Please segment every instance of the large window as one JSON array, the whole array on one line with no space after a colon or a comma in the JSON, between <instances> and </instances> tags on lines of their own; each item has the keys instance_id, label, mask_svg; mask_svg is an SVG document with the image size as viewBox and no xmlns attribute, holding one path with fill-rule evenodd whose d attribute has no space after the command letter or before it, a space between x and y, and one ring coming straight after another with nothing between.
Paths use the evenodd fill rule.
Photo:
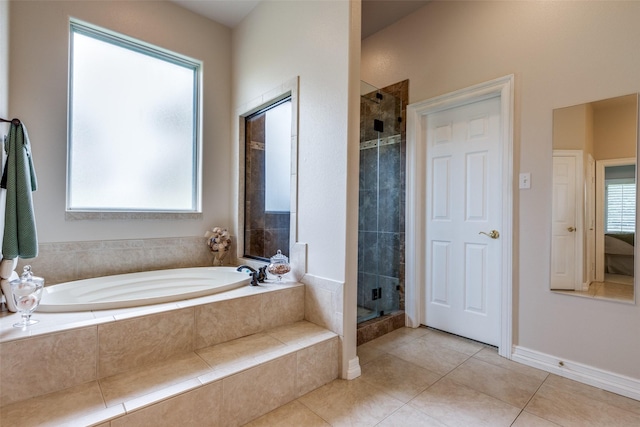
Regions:
<instances>
[{"instance_id":1,"label":"large window","mask_svg":"<svg viewBox=\"0 0 640 427\"><path fill-rule=\"evenodd\" d=\"M72 20L70 43L69 124L67 198L67 209L71 211L178 212L200 212L199 76L201 66L198 62L139 41Z\"/></svg>"}]
</instances>

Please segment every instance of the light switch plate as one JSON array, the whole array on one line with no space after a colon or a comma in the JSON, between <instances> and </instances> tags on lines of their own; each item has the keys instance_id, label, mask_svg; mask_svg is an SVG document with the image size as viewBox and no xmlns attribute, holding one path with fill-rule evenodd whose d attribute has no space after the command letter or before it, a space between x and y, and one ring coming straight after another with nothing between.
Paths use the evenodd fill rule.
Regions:
<instances>
[{"instance_id":1,"label":"light switch plate","mask_svg":"<svg viewBox=\"0 0 640 427\"><path fill-rule=\"evenodd\" d=\"M529 173L520 173L519 178L519 188L522 189L530 189L531 187L531 174Z\"/></svg>"}]
</instances>

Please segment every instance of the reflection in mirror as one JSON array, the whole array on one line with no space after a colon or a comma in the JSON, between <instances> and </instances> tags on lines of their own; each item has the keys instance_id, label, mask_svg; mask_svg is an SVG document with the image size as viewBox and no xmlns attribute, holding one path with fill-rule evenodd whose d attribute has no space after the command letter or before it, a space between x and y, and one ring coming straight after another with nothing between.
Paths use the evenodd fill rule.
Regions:
<instances>
[{"instance_id":1,"label":"reflection in mirror","mask_svg":"<svg viewBox=\"0 0 640 427\"><path fill-rule=\"evenodd\" d=\"M245 118L245 166L244 257L267 260L280 250L285 256L289 257L290 239L291 172L292 111L291 96L273 103Z\"/></svg>"},{"instance_id":2,"label":"reflection in mirror","mask_svg":"<svg viewBox=\"0 0 640 427\"><path fill-rule=\"evenodd\" d=\"M633 94L619 97L553 110L552 238L551 243L551 290L579 296L633 302L635 283L636 179L638 95Z\"/></svg>"}]
</instances>

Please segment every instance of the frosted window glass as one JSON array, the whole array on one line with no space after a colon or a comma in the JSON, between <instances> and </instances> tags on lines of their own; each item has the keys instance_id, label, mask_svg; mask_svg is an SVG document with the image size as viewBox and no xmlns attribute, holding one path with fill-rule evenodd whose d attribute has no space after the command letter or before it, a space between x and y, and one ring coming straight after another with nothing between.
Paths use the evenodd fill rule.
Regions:
<instances>
[{"instance_id":1,"label":"frosted window glass","mask_svg":"<svg viewBox=\"0 0 640 427\"><path fill-rule=\"evenodd\" d=\"M196 138L197 112L197 81L198 65L191 63L183 64L173 58L169 60L145 46L125 46L111 39L106 41L84 33L72 31L72 67L71 71L68 206L70 210L163 211L196 211L198 207L198 146Z\"/></svg>"},{"instance_id":2,"label":"frosted window glass","mask_svg":"<svg viewBox=\"0 0 640 427\"><path fill-rule=\"evenodd\" d=\"M289 166L291 162L291 102L287 101L267 111L265 121L265 212L288 212L290 208L290 193L291 171Z\"/></svg>"}]
</instances>

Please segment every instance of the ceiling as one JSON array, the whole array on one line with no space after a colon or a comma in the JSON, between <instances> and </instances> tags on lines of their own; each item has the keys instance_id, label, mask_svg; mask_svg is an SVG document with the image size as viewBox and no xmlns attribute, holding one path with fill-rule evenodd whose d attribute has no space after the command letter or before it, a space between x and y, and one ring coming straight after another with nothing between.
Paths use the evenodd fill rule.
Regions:
<instances>
[{"instance_id":1,"label":"ceiling","mask_svg":"<svg viewBox=\"0 0 640 427\"><path fill-rule=\"evenodd\" d=\"M429 0L362 0L362 35L363 39L388 26L424 6ZM261 0L170 0L183 7L203 16L207 17L228 27L233 28L238 24L259 4Z\"/></svg>"}]
</instances>

